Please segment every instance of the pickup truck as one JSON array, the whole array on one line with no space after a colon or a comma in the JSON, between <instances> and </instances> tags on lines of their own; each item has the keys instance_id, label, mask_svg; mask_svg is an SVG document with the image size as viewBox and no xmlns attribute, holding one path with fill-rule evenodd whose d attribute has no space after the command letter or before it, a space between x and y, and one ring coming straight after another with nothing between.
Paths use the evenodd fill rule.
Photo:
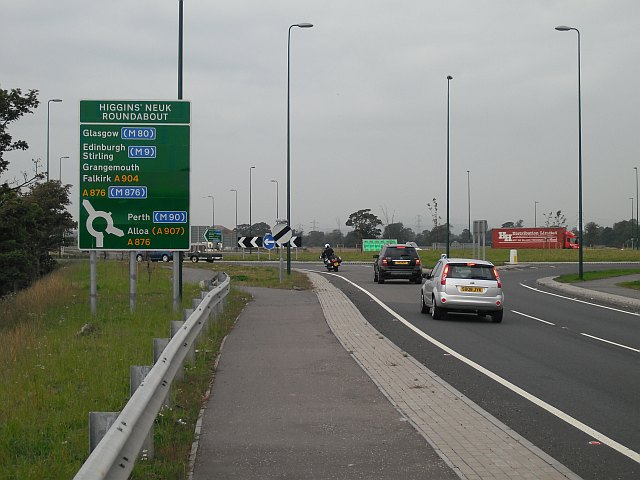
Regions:
<instances>
[{"instance_id":1,"label":"pickup truck","mask_svg":"<svg viewBox=\"0 0 640 480\"><path fill-rule=\"evenodd\" d=\"M205 245L197 245L192 245L190 250L187 254L189 258L193 263L197 263L201 259L211 263L216 260L222 260L223 258L222 253L214 249L207 248Z\"/></svg>"}]
</instances>

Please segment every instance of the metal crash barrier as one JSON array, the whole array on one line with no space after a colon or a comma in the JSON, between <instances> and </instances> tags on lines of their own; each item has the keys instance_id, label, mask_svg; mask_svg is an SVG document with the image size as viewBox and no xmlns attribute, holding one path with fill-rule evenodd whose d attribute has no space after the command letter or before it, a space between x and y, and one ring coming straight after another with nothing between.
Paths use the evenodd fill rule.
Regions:
<instances>
[{"instance_id":1,"label":"metal crash barrier","mask_svg":"<svg viewBox=\"0 0 640 480\"><path fill-rule=\"evenodd\" d=\"M74 478L75 480L114 479L128 479L144 443L165 400L169 394L172 383L183 366L184 362L198 337L209 320L222 310L223 302L230 290L230 277L220 272L217 284L205 296L177 332L173 336L158 359L102 439L97 445Z\"/></svg>"}]
</instances>

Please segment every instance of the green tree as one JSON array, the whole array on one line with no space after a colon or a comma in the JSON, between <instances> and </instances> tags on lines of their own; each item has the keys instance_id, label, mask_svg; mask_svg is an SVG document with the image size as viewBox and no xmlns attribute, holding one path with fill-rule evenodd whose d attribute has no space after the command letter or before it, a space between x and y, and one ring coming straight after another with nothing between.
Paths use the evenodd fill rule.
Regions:
<instances>
[{"instance_id":1,"label":"green tree","mask_svg":"<svg viewBox=\"0 0 640 480\"><path fill-rule=\"evenodd\" d=\"M24 197L24 201L32 205L38 213L37 222L31 234L31 242L30 249L36 258L37 272L38 276L50 271L56 266L50 252L56 252L64 243L64 239L69 236L71 230L76 227L76 223L66 208L71 203L69 197L70 185L62 185L56 181L41 183L36 183L31 186L29 192Z\"/></svg>"},{"instance_id":2,"label":"green tree","mask_svg":"<svg viewBox=\"0 0 640 480\"><path fill-rule=\"evenodd\" d=\"M24 115L32 112L40 104L37 98L38 90L31 90L24 95L20 89L16 89L8 90L0 89L0 176L8 169L9 161L4 157L4 153L16 150L27 150L28 146L27 142L23 140L18 140L14 141L8 130L9 125L19 119ZM0 187L0 193L4 190L10 189L6 180ZM12 188L18 188L36 179L37 175L33 178L29 179L25 178L25 183Z\"/></svg>"},{"instance_id":3,"label":"green tree","mask_svg":"<svg viewBox=\"0 0 640 480\"><path fill-rule=\"evenodd\" d=\"M335 247L336 246L344 243L344 236L340 230L339 229L335 229L329 233L325 234L325 241Z\"/></svg>"},{"instance_id":4,"label":"green tree","mask_svg":"<svg viewBox=\"0 0 640 480\"><path fill-rule=\"evenodd\" d=\"M351 214L345 224L348 226L353 227L356 237L361 244L363 239L368 238L370 239L379 237L381 233L380 229L376 228L383 223L378 218L378 217L371 213L371 209L363 209Z\"/></svg>"},{"instance_id":5,"label":"green tree","mask_svg":"<svg viewBox=\"0 0 640 480\"><path fill-rule=\"evenodd\" d=\"M594 222L588 222L585 226L584 230L583 239L585 246L591 246L603 243L601 239L602 228Z\"/></svg>"},{"instance_id":6,"label":"green tree","mask_svg":"<svg viewBox=\"0 0 640 480\"><path fill-rule=\"evenodd\" d=\"M308 235L303 238L303 245L311 247L315 247L322 246L326 243L325 236L324 232L318 231L310 231Z\"/></svg>"},{"instance_id":7,"label":"green tree","mask_svg":"<svg viewBox=\"0 0 640 480\"><path fill-rule=\"evenodd\" d=\"M400 243L405 243L409 241L414 241L416 236L411 228L405 228L402 222L392 223L386 226L383 232L383 238L388 239L396 239Z\"/></svg>"},{"instance_id":8,"label":"green tree","mask_svg":"<svg viewBox=\"0 0 640 480\"><path fill-rule=\"evenodd\" d=\"M3 193L0 205L0 296L16 291L29 285L33 279L37 277L38 267L37 256L30 248L35 242L34 235L40 215L42 209L31 203L27 202L15 191L8 190Z\"/></svg>"}]
</instances>

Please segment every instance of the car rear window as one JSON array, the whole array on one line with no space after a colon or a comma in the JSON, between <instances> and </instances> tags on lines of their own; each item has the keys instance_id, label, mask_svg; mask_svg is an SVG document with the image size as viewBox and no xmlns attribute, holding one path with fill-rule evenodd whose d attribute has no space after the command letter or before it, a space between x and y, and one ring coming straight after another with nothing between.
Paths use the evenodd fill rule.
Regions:
<instances>
[{"instance_id":1,"label":"car rear window","mask_svg":"<svg viewBox=\"0 0 640 480\"><path fill-rule=\"evenodd\" d=\"M449 278L470 279L483 280L496 280L492 266L482 265L458 264L450 264L448 275Z\"/></svg>"},{"instance_id":2,"label":"car rear window","mask_svg":"<svg viewBox=\"0 0 640 480\"><path fill-rule=\"evenodd\" d=\"M418 254L414 247L388 247L385 252L385 256L392 259L409 258L418 258Z\"/></svg>"}]
</instances>

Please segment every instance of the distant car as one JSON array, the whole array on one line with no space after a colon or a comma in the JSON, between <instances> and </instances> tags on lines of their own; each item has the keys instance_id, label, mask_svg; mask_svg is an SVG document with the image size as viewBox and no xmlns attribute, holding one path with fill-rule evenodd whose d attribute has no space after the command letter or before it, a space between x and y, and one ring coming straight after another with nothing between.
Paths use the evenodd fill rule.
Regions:
<instances>
[{"instance_id":1,"label":"distant car","mask_svg":"<svg viewBox=\"0 0 640 480\"><path fill-rule=\"evenodd\" d=\"M475 313L482 316L490 315L494 323L501 323L503 316L503 308L504 298L501 281L495 266L490 262L482 260L472 259L448 258L444 254L429 274L424 274L425 280L422 286L420 300L422 313L431 313L433 319L441 319L449 312L456 312Z\"/></svg>"},{"instance_id":2,"label":"distant car","mask_svg":"<svg viewBox=\"0 0 640 480\"><path fill-rule=\"evenodd\" d=\"M386 279L406 279L419 285L422 281L422 266L420 258L415 248L405 244L387 244L382 247L379 255L375 256L374 271L374 280L380 284L384 283Z\"/></svg>"},{"instance_id":3,"label":"distant car","mask_svg":"<svg viewBox=\"0 0 640 480\"><path fill-rule=\"evenodd\" d=\"M406 242L406 245L411 246L412 246L417 250L419 251L423 249L419 247L416 242Z\"/></svg>"},{"instance_id":4,"label":"distant car","mask_svg":"<svg viewBox=\"0 0 640 480\"><path fill-rule=\"evenodd\" d=\"M139 262L145 261L157 261L168 262L173 260L173 252L169 251L147 251L143 252L138 252L135 259Z\"/></svg>"}]
</instances>

